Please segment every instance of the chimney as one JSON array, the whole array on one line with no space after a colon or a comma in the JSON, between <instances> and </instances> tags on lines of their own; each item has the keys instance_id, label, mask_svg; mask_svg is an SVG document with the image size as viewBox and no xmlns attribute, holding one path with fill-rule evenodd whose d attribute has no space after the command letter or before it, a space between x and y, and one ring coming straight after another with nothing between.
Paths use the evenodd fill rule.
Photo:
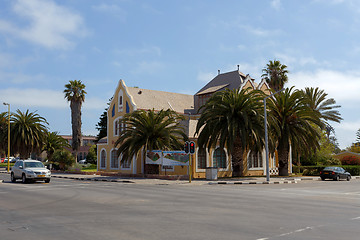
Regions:
<instances>
[{"instance_id":1,"label":"chimney","mask_svg":"<svg viewBox=\"0 0 360 240\"><path fill-rule=\"evenodd\" d=\"M218 76L220 74L220 70L218 70Z\"/></svg>"},{"instance_id":2,"label":"chimney","mask_svg":"<svg viewBox=\"0 0 360 240\"><path fill-rule=\"evenodd\" d=\"M240 65L237 65L238 70L239 72L240 66Z\"/></svg>"}]
</instances>

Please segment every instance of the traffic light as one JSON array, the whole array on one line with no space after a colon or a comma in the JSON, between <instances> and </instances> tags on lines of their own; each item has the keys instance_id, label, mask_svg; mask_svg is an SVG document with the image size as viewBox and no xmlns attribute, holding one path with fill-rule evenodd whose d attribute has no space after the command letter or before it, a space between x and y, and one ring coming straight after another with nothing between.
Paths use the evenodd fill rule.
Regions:
<instances>
[{"instance_id":1,"label":"traffic light","mask_svg":"<svg viewBox=\"0 0 360 240\"><path fill-rule=\"evenodd\" d=\"M189 146L190 150L190 154L194 154L195 152L195 142L191 141L190 144L190 148Z\"/></svg>"},{"instance_id":2,"label":"traffic light","mask_svg":"<svg viewBox=\"0 0 360 240\"><path fill-rule=\"evenodd\" d=\"M187 155L189 152L189 143L190 142L186 141L184 146L184 150Z\"/></svg>"}]
</instances>

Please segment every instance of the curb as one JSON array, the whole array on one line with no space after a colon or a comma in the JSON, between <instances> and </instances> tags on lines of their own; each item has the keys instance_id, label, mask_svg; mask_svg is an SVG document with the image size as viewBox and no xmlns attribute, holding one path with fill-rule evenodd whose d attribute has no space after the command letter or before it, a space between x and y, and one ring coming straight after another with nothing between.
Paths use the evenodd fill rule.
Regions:
<instances>
[{"instance_id":1,"label":"curb","mask_svg":"<svg viewBox=\"0 0 360 240\"><path fill-rule=\"evenodd\" d=\"M291 184L298 183L298 179L297 181L283 181L267 182L268 181L260 182L240 182L242 181L238 182L222 182L224 181L218 182L211 182L208 184L213 185L218 185L233 184L231 185L246 184L250 185L253 184Z\"/></svg>"},{"instance_id":2,"label":"curb","mask_svg":"<svg viewBox=\"0 0 360 240\"><path fill-rule=\"evenodd\" d=\"M128 180L124 180L110 179L106 179L90 178L74 177L60 176L56 176L52 175L53 178L60 178L76 180L83 181L94 181L111 182L128 183L135 183L135 182Z\"/></svg>"}]
</instances>

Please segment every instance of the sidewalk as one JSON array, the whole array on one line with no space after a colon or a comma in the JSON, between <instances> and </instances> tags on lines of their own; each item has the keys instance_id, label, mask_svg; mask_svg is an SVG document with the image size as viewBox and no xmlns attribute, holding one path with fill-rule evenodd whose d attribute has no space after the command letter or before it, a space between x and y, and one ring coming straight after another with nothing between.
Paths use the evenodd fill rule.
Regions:
<instances>
[{"instance_id":1,"label":"sidewalk","mask_svg":"<svg viewBox=\"0 0 360 240\"><path fill-rule=\"evenodd\" d=\"M61 173L53 173L51 177L57 178L61 178L77 180L84 181L94 181L113 182L135 184L143 184L164 185L181 184L202 185L225 184L287 184L296 183L303 180L319 180L319 177L307 177L295 178L291 177L287 178L280 178L278 177L270 179L270 182L267 182L265 177L253 178L234 178L214 180L197 179L193 179L191 183L189 183L189 180L169 180L161 179L139 178L134 178L114 176L88 175L75 174Z\"/></svg>"},{"instance_id":2,"label":"sidewalk","mask_svg":"<svg viewBox=\"0 0 360 240\"><path fill-rule=\"evenodd\" d=\"M191 185L204 185L237 184L292 184L297 183L301 181L318 181L321 179L318 177L272 177L268 183L265 177L259 177L255 178L251 177L237 178L230 178L214 180L197 179L193 179L191 183L189 183L189 180L168 180L164 179L144 178L137 178L114 176L103 176L94 174L94 175L73 174L71 173L52 173L52 178L60 178L76 180L81 181L92 181L111 182L118 183L139 184L162 185L186 184ZM352 176L352 180L356 179L360 179L360 176ZM6 173L8 172L0 168L0 173Z\"/></svg>"}]
</instances>

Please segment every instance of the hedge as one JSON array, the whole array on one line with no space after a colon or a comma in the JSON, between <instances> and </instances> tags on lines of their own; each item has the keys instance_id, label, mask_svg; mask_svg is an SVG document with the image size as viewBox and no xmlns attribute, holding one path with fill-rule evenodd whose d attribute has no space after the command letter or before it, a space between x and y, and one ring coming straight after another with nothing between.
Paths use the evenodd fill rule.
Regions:
<instances>
[{"instance_id":1,"label":"hedge","mask_svg":"<svg viewBox=\"0 0 360 240\"><path fill-rule=\"evenodd\" d=\"M320 171L326 167L328 166L303 166L297 167L299 166L293 166L293 173L301 173L305 176L318 176L320 175ZM360 176L360 166L348 165L344 166L338 166L343 168L353 176Z\"/></svg>"}]
</instances>

